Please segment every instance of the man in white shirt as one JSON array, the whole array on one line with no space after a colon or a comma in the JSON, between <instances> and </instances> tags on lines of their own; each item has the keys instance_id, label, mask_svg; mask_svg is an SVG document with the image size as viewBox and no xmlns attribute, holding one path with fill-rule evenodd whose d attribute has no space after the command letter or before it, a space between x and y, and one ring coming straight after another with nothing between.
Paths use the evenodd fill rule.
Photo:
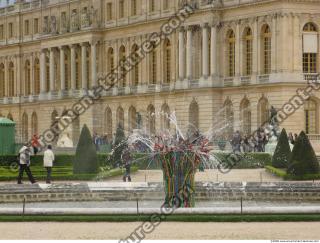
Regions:
<instances>
[{"instance_id":1,"label":"man in white shirt","mask_svg":"<svg viewBox=\"0 0 320 243\"><path fill-rule=\"evenodd\" d=\"M27 174L29 179L32 184L36 183L36 181L34 178L30 169L30 165L31 163L30 158L31 154L31 150L28 144L27 143L20 149L19 154L19 169L18 184L22 184L22 180L24 171L26 171Z\"/></svg>"},{"instance_id":2,"label":"man in white shirt","mask_svg":"<svg viewBox=\"0 0 320 243\"><path fill-rule=\"evenodd\" d=\"M44 167L46 168L47 172L47 177L46 182L47 184L51 184L51 176L53 164L55 158L54 154L52 150L52 146L50 145L48 145L47 149L44 153Z\"/></svg>"}]
</instances>

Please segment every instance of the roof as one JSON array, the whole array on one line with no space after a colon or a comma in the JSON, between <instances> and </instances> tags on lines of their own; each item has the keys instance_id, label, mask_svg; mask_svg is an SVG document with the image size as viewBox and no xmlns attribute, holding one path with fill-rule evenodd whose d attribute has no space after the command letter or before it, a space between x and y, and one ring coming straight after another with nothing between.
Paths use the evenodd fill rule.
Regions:
<instances>
[{"instance_id":1,"label":"roof","mask_svg":"<svg viewBox=\"0 0 320 243\"><path fill-rule=\"evenodd\" d=\"M6 118L2 117L0 117L0 126L15 126L15 122L12 121Z\"/></svg>"}]
</instances>

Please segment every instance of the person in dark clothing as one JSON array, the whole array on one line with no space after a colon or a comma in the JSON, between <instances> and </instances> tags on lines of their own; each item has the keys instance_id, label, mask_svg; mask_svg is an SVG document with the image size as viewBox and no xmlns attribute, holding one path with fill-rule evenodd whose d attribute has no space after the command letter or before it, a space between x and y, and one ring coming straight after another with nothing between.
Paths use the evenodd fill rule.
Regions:
<instances>
[{"instance_id":1,"label":"person in dark clothing","mask_svg":"<svg viewBox=\"0 0 320 243\"><path fill-rule=\"evenodd\" d=\"M125 151L124 149L122 156L121 155L122 159L123 163L124 163L125 173L123 177L123 181L126 182L128 178L128 182L131 182L131 160L132 160L130 151L128 150L130 149L126 149Z\"/></svg>"},{"instance_id":2,"label":"person in dark clothing","mask_svg":"<svg viewBox=\"0 0 320 243\"><path fill-rule=\"evenodd\" d=\"M31 160L30 162L31 151L27 143L20 149L19 154L19 169L18 184L22 184L22 180L24 172L25 170L27 174L29 179L32 184L36 183L36 181L31 172L30 168Z\"/></svg>"}]
</instances>

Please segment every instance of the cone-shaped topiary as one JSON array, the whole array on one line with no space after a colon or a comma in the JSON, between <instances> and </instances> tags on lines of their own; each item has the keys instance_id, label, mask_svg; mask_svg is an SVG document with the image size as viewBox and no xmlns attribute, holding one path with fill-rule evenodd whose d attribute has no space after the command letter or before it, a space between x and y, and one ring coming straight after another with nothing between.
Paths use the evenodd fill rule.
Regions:
<instances>
[{"instance_id":1,"label":"cone-shaped topiary","mask_svg":"<svg viewBox=\"0 0 320 243\"><path fill-rule=\"evenodd\" d=\"M98 163L96 148L93 142L93 140L90 132L87 126L88 125L84 125L82 129L76 152L75 160L73 164L73 170L74 174L94 174L98 173L99 166Z\"/></svg>"},{"instance_id":2,"label":"cone-shaped topiary","mask_svg":"<svg viewBox=\"0 0 320 243\"><path fill-rule=\"evenodd\" d=\"M115 168L116 167L122 164L121 158L123 151L127 148L127 144L125 134L123 129L121 125L119 124L116 131L115 140L113 147L112 164Z\"/></svg>"},{"instance_id":3,"label":"cone-shaped topiary","mask_svg":"<svg viewBox=\"0 0 320 243\"><path fill-rule=\"evenodd\" d=\"M313 148L309 140L307 135L303 132L302 131L296 142L291 155L290 162L287 172L288 174L296 176L302 176L308 174L318 174L319 172L319 163Z\"/></svg>"},{"instance_id":4,"label":"cone-shaped topiary","mask_svg":"<svg viewBox=\"0 0 320 243\"><path fill-rule=\"evenodd\" d=\"M283 129L280 135L279 140L272 159L272 166L276 168L288 168L289 163L290 161L291 151L288 139L287 133L285 129Z\"/></svg>"}]
</instances>

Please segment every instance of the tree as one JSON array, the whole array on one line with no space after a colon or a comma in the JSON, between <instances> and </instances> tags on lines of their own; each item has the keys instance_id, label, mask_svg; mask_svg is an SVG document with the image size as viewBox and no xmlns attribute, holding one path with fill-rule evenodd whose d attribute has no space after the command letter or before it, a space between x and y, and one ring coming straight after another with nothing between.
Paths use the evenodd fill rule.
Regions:
<instances>
[{"instance_id":1,"label":"tree","mask_svg":"<svg viewBox=\"0 0 320 243\"><path fill-rule=\"evenodd\" d=\"M307 135L303 132L301 132L296 142L290 159L290 163L287 172L288 174L296 176L302 176L308 174L318 174L319 172L319 163L313 148L309 140Z\"/></svg>"},{"instance_id":2,"label":"tree","mask_svg":"<svg viewBox=\"0 0 320 243\"><path fill-rule=\"evenodd\" d=\"M115 137L115 141L113 145L113 149L112 162L113 166L115 167L121 163L121 158L123 151L127 148L127 144L125 134L121 124L119 124L117 128L116 134Z\"/></svg>"},{"instance_id":3,"label":"tree","mask_svg":"<svg viewBox=\"0 0 320 243\"><path fill-rule=\"evenodd\" d=\"M288 139L287 133L285 129L283 129L280 135L279 140L272 159L272 166L276 168L288 168L289 163L290 161L291 151Z\"/></svg>"},{"instance_id":4,"label":"tree","mask_svg":"<svg viewBox=\"0 0 320 243\"><path fill-rule=\"evenodd\" d=\"M73 164L73 170L74 174L94 174L98 173L99 167L98 163L96 147L95 146L90 132L87 126L88 125L84 125L82 129L79 141L77 146L75 160Z\"/></svg>"}]
</instances>

